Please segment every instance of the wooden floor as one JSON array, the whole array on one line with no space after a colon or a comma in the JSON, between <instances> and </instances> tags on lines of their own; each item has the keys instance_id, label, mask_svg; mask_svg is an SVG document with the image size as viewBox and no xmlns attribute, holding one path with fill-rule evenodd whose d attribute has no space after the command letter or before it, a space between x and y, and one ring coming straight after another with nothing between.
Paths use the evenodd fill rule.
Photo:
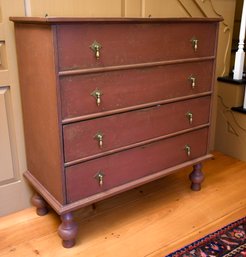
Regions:
<instances>
[{"instance_id":1,"label":"wooden floor","mask_svg":"<svg viewBox=\"0 0 246 257\"><path fill-rule=\"evenodd\" d=\"M80 226L77 244L74 248L68 249L62 248L56 230L60 222L58 216L52 212L43 217L38 217L35 213L35 209L31 208L5 217L0 218L0 257L26 257L37 256L62 257L67 256L80 257L151 257L164 256L170 252L187 244L239 218L246 216L246 163L234 159L216 152L214 159L206 162L204 168L206 179L200 192L194 192L189 189L188 175L191 169L186 169L157 181L104 201L74 213Z\"/></svg>"}]
</instances>

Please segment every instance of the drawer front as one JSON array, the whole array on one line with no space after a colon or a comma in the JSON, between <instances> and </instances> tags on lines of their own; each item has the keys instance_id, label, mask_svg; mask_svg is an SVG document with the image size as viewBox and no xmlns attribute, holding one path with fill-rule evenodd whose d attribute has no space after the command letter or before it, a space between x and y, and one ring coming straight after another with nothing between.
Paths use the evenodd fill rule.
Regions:
<instances>
[{"instance_id":1,"label":"drawer front","mask_svg":"<svg viewBox=\"0 0 246 257\"><path fill-rule=\"evenodd\" d=\"M130 112L95 119L71 124L63 126L65 162L67 162L121 147L158 137L186 129L193 128L199 125L205 124L209 122L210 96L178 102Z\"/></svg>"},{"instance_id":2,"label":"drawer front","mask_svg":"<svg viewBox=\"0 0 246 257\"><path fill-rule=\"evenodd\" d=\"M202 62L179 64L139 69L117 71L85 75L62 77L60 80L62 108L62 115L63 119L72 118L86 115L95 114L118 109L130 107L147 103L155 102L172 98L196 94L209 91L211 90L212 79L209 74L213 74L213 61L204 61ZM95 96L91 95L96 89L102 94L100 97L100 104L98 105ZM196 78L193 85L190 77Z\"/></svg>"},{"instance_id":3,"label":"drawer front","mask_svg":"<svg viewBox=\"0 0 246 257\"><path fill-rule=\"evenodd\" d=\"M211 23L197 22L191 23L167 23L117 24L68 24L57 26L57 37L59 65L59 70L65 70L81 68L85 68L100 67L131 64L188 58L202 57L207 56L213 56L215 52L215 40L217 23ZM96 41L101 47L98 52L91 49L91 45ZM198 40L196 52L194 49L192 41L194 38Z\"/></svg>"},{"instance_id":4,"label":"drawer front","mask_svg":"<svg viewBox=\"0 0 246 257\"><path fill-rule=\"evenodd\" d=\"M88 196L96 194L126 183L168 168L204 155L207 153L207 149L208 129L203 129L160 141L141 147L134 148L130 150L107 156L66 168L67 198L68 202L73 202ZM185 148L186 144L190 146L191 151L189 157ZM99 174L103 174L103 178L100 185L98 177Z\"/></svg>"}]
</instances>

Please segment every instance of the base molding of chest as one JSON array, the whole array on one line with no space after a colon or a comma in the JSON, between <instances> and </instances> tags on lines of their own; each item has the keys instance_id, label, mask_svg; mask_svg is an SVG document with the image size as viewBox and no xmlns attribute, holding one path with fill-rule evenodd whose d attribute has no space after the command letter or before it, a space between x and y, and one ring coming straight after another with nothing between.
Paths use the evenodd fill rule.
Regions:
<instances>
[{"instance_id":1,"label":"base molding of chest","mask_svg":"<svg viewBox=\"0 0 246 257\"><path fill-rule=\"evenodd\" d=\"M38 193L42 195L49 205L55 210L57 214L61 215L81 208L99 201L106 199L119 193L121 193L134 188L155 180L162 178L180 169L194 165L195 165L209 159L213 158L213 154L207 154L207 155L194 159L164 170L158 172L141 178L130 182L123 185L118 186L104 192L99 193L80 200L69 204L64 203L64 204L59 203L49 192L28 170L24 174L25 178L28 180Z\"/></svg>"}]
</instances>

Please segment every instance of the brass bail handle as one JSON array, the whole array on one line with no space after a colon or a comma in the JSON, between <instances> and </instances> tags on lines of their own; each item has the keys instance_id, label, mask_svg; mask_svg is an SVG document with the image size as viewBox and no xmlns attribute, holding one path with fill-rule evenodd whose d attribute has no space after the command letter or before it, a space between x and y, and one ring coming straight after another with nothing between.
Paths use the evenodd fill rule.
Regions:
<instances>
[{"instance_id":1,"label":"brass bail handle","mask_svg":"<svg viewBox=\"0 0 246 257\"><path fill-rule=\"evenodd\" d=\"M92 95L96 100L97 107L98 106L100 106L101 102L101 96L104 94L97 88L91 93L91 97Z\"/></svg>"},{"instance_id":2,"label":"brass bail handle","mask_svg":"<svg viewBox=\"0 0 246 257\"><path fill-rule=\"evenodd\" d=\"M97 59L101 58L100 57L100 51L102 47L102 45L96 41L94 41L90 47L95 53L96 60Z\"/></svg>"},{"instance_id":3,"label":"brass bail handle","mask_svg":"<svg viewBox=\"0 0 246 257\"><path fill-rule=\"evenodd\" d=\"M101 93L99 92L95 92L95 96L97 105L99 106L101 103Z\"/></svg>"},{"instance_id":4,"label":"brass bail handle","mask_svg":"<svg viewBox=\"0 0 246 257\"><path fill-rule=\"evenodd\" d=\"M188 78L191 82L191 86L193 90L196 86L196 77L195 77L192 75L191 74L189 78Z\"/></svg>"},{"instance_id":5,"label":"brass bail handle","mask_svg":"<svg viewBox=\"0 0 246 257\"><path fill-rule=\"evenodd\" d=\"M98 145L100 149L103 147L103 138L104 136L102 132L98 131L96 135L95 134L94 139L98 141Z\"/></svg>"},{"instance_id":6,"label":"brass bail handle","mask_svg":"<svg viewBox=\"0 0 246 257\"><path fill-rule=\"evenodd\" d=\"M198 48L198 39L195 37L194 36L191 40L192 46L195 52L197 52Z\"/></svg>"},{"instance_id":7,"label":"brass bail handle","mask_svg":"<svg viewBox=\"0 0 246 257\"><path fill-rule=\"evenodd\" d=\"M192 112L188 112L187 111L186 116L188 119L190 124L194 123L193 122L193 113Z\"/></svg>"},{"instance_id":8,"label":"brass bail handle","mask_svg":"<svg viewBox=\"0 0 246 257\"><path fill-rule=\"evenodd\" d=\"M188 157L190 157L191 153L191 147L189 145L185 145L185 150Z\"/></svg>"},{"instance_id":9,"label":"brass bail handle","mask_svg":"<svg viewBox=\"0 0 246 257\"><path fill-rule=\"evenodd\" d=\"M99 186L102 187L103 186L104 178L105 174L101 171L99 171L94 177L97 181L98 179Z\"/></svg>"}]
</instances>

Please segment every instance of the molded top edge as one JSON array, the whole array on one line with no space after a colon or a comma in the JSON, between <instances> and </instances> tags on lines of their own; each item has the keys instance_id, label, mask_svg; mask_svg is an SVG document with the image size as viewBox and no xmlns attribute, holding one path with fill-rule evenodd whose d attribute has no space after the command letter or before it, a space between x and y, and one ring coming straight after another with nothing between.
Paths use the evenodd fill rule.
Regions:
<instances>
[{"instance_id":1,"label":"molded top edge","mask_svg":"<svg viewBox=\"0 0 246 257\"><path fill-rule=\"evenodd\" d=\"M139 22L137 23L149 23L154 22L152 23L163 22L214 22L218 22L224 20L221 18L188 18L184 17L180 18L176 17L170 18L112 18L105 18L99 17L95 18L77 17L26 17L22 16L24 17L10 17L9 19L14 22L17 23L40 23L49 24L70 23L95 23L99 22L112 23L118 23L122 22L133 23Z\"/></svg>"}]
</instances>

